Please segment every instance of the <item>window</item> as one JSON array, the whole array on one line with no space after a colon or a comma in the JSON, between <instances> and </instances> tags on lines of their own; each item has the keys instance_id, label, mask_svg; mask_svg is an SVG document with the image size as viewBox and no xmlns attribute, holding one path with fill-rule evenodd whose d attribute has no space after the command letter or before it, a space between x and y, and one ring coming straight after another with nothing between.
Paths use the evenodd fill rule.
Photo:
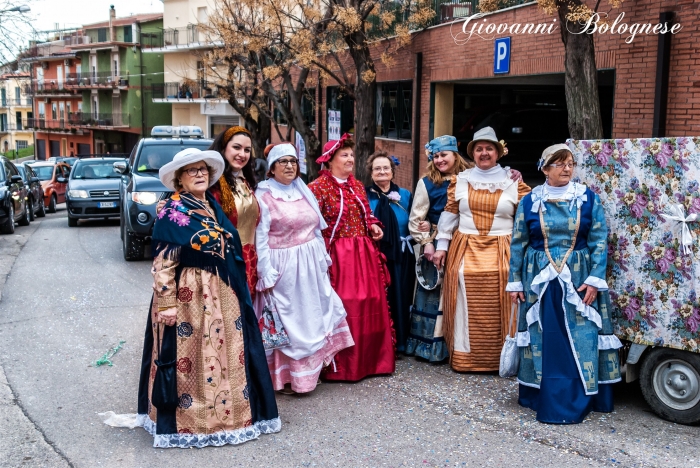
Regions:
<instances>
[{"instance_id":1,"label":"window","mask_svg":"<svg viewBox=\"0 0 700 468\"><path fill-rule=\"evenodd\" d=\"M0 131L7 131L8 129L7 114L0 114Z\"/></svg>"},{"instance_id":2,"label":"window","mask_svg":"<svg viewBox=\"0 0 700 468\"><path fill-rule=\"evenodd\" d=\"M112 63L113 63L112 67L113 71L113 75L117 81L119 78L120 73L119 70L119 55L120 54L116 53L112 55Z\"/></svg>"},{"instance_id":3,"label":"window","mask_svg":"<svg viewBox=\"0 0 700 468\"><path fill-rule=\"evenodd\" d=\"M15 99L17 100L18 104L21 99L21 92L20 87L15 87Z\"/></svg>"},{"instance_id":4,"label":"window","mask_svg":"<svg viewBox=\"0 0 700 468\"><path fill-rule=\"evenodd\" d=\"M39 117L40 119L44 119L45 117L45 103L41 102L40 102L38 106Z\"/></svg>"},{"instance_id":5,"label":"window","mask_svg":"<svg viewBox=\"0 0 700 468\"><path fill-rule=\"evenodd\" d=\"M56 120L57 118L57 105L56 103L52 103L51 106L51 113L52 111L51 118L52 120Z\"/></svg>"},{"instance_id":6,"label":"window","mask_svg":"<svg viewBox=\"0 0 700 468\"><path fill-rule=\"evenodd\" d=\"M106 28L99 28L97 32L98 34L98 42L106 42L107 40L107 33L108 29Z\"/></svg>"},{"instance_id":7,"label":"window","mask_svg":"<svg viewBox=\"0 0 700 468\"><path fill-rule=\"evenodd\" d=\"M302 109L302 114L306 123L309 124L312 129L315 128L316 118L316 88L305 88L302 95L302 99L301 103Z\"/></svg>"},{"instance_id":8,"label":"window","mask_svg":"<svg viewBox=\"0 0 700 468\"><path fill-rule=\"evenodd\" d=\"M402 81L400 82L377 83L377 102L376 119L377 125L376 136L396 139L411 140L411 125L412 121L411 117L412 103L412 81Z\"/></svg>"},{"instance_id":9,"label":"window","mask_svg":"<svg viewBox=\"0 0 700 468\"><path fill-rule=\"evenodd\" d=\"M26 140L16 140L16 145L18 150L24 149L28 147L28 141Z\"/></svg>"},{"instance_id":10,"label":"window","mask_svg":"<svg viewBox=\"0 0 700 468\"><path fill-rule=\"evenodd\" d=\"M22 130L22 113L23 112L19 111L17 112L16 113L16 129L18 130Z\"/></svg>"},{"instance_id":11,"label":"window","mask_svg":"<svg viewBox=\"0 0 700 468\"><path fill-rule=\"evenodd\" d=\"M132 27L133 26L129 25L123 27L123 32L124 42L129 43L133 42Z\"/></svg>"},{"instance_id":12,"label":"window","mask_svg":"<svg viewBox=\"0 0 700 468\"><path fill-rule=\"evenodd\" d=\"M1 90L0 88L0 96L2 108L7 106L7 96L6 89L2 88Z\"/></svg>"}]
</instances>

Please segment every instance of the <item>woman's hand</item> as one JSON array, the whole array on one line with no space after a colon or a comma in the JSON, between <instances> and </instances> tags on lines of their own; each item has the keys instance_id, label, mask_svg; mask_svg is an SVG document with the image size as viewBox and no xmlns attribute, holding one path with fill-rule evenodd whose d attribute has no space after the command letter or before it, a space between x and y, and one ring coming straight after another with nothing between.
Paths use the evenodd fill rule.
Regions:
<instances>
[{"instance_id":1,"label":"woman's hand","mask_svg":"<svg viewBox=\"0 0 700 468\"><path fill-rule=\"evenodd\" d=\"M420 221L418 224L418 231L421 232L430 232L431 227L431 223L427 221Z\"/></svg>"},{"instance_id":2,"label":"woman's hand","mask_svg":"<svg viewBox=\"0 0 700 468\"><path fill-rule=\"evenodd\" d=\"M432 262L433 256L435 253L435 246L431 243L429 243L423 246L423 255L425 259Z\"/></svg>"},{"instance_id":3,"label":"woman's hand","mask_svg":"<svg viewBox=\"0 0 700 468\"><path fill-rule=\"evenodd\" d=\"M523 180L521 172L517 170L511 169L511 179L518 182Z\"/></svg>"},{"instance_id":4,"label":"woman's hand","mask_svg":"<svg viewBox=\"0 0 700 468\"><path fill-rule=\"evenodd\" d=\"M162 200L160 201L159 201L156 207L156 213L159 214L162 209L163 209L167 202L166 200Z\"/></svg>"},{"instance_id":5,"label":"woman's hand","mask_svg":"<svg viewBox=\"0 0 700 468\"><path fill-rule=\"evenodd\" d=\"M512 302L517 303L518 301L523 302L525 301L525 297L523 292L509 292L510 297Z\"/></svg>"},{"instance_id":6,"label":"woman's hand","mask_svg":"<svg viewBox=\"0 0 700 468\"><path fill-rule=\"evenodd\" d=\"M590 306L596 298L598 290L598 288L587 284L583 284L578 290L579 292L586 291L583 300L585 304Z\"/></svg>"},{"instance_id":7,"label":"woman's hand","mask_svg":"<svg viewBox=\"0 0 700 468\"><path fill-rule=\"evenodd\" d=\"M377 225L375 224L370 227L370 233L371 237L374 241L378 241L382 239L383 237L383 232L381 228Z\"/></svg>"},{"instance_id":8,"label":"woman's hand","mask_svg":"<svg viewBox=\"0 0 700 468\"><path fill-rule=\"evenodd\" d=\"M435 254L432 255L432 259L433 263L437 269L438 269L442 268L445 262L446 255L446 251L442 250L438 250Z\"/></svg>"},{"instance_id":9,"label":"woman's hand","mask_svg":"<svg viewBox=\"0 0 700 468\"><path fill-rule=\"evenodd\" d=\"M157 322L162 323L168 326L172 326L175 325L177 316L177 311L176 307L170 307L170 308L158 311L157 314L157 319L156 317Z\"/></svg>"}]
</instances>

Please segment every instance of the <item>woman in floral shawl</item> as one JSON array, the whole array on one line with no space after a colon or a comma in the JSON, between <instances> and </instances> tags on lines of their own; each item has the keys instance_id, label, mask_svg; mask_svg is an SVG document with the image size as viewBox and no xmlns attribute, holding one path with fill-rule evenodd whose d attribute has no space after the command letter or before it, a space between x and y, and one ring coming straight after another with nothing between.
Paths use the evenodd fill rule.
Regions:
<instances>
[{"instance_id":1,"label":"woman in floral shawl","mask_svg":"<svg viewBox=\"0 0 700 468\"><path fill-rule=\"evenodd\" d=\"M206 190L224 171L224 162L217 152L189 148L180 152L158 172L165 187L177 191L158 214L153 233L153 260L154 292L145 336L138 401L139 422L154 438L154 447L177 447L184 448L241 443L256 438L262 433L278 432L281 427L260 333L248 290L239 236L216 201ZM176 363L177 405L164 405L153 398L157 369L167 363Z\"/></svg>"},{"instance_id":2,"label":"woman in floral shawl","mask_svg":"<svg viewBox=\"0 0 700 468\"><path fill-rule=\"evenodd\" d=\"M539 167L547 177L545 184L537 187L520 201L515 218L512 237L509 281L506 288L513 302L520 301L517 342L520 351L519 382L519 404L535 410L538 422L564 424L580 423L590 411L613 412L612 383L620 381L618 348L622 345L613 332L606 274L608 246L606 221L599 196L584 185L571 181L576 164L567 145L557 144L544 149Z\"/></svg>"}]
</instances>

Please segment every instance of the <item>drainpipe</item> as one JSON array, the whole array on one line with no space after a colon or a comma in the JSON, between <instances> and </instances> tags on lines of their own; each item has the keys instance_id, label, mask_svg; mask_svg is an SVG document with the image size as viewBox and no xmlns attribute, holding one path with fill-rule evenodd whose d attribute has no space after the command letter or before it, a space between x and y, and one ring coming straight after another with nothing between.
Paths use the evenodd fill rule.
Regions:
<instances>
[{"instance_id":1,"label":"drainpipe","mask_svg":"<svg viewBox=\"0 0 700 468\"><path fill-rule=\"evenodd\" d=\"M421 112L422 72L422 53L416 53L416 59L414 83L415 88L414 95L414 108L413 131L413 147L412 184L414 192L419 180L421 147L420 137L421 123Z\"/></svg>"},{"instance_id":2,"label":"drainpipe","mask_svg":"<svg viewBox=\"0 0 700 468\"><path fill-rule=\"evenodd\" d=\"M667 105L668 99L668 90L672 34L669 33L665 34L659 34L658 38L655 92L653 119L652 137L656 138L666 136ZM674 12L662 12L658 23L663 24L667 23L669 28L673 25Z\"/></svg>"}]
</instances>

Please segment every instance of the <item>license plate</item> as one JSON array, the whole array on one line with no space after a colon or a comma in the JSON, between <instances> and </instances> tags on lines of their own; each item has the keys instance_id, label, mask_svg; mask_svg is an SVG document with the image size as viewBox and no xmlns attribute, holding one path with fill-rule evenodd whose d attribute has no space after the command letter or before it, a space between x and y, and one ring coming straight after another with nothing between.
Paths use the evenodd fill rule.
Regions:
<instances>
[{"instance_id":1,"label":"license plate","mask_svg":"<svg viewBox=\"0 0 700 468\"><path fill-rule=\"evenodd\" d=\"M116 207L116 202L99 202L98 205L99 208L112 208Z\"/></svg>"}]
</instances>

